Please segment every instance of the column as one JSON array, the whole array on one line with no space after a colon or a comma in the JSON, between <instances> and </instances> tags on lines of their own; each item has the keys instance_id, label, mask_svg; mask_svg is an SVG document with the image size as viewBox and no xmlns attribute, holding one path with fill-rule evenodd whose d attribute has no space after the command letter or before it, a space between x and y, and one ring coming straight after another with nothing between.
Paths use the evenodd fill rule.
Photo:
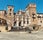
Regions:
<instances>
[{"instance_id":1,"label":"column","mask_svg":"<svg viewBox=\"0 0 43 40\"><path fill-rule=\"evenodd\" d=\"M23 26L23 15L21 21L21 26Z\"/></svg>"},{"instance_id":2,"label":"column","mask_svg":"<svg viewBox=\"0 0 43 40\"><path fill-rule=\"evenodd\" d=\"M29 26L31 23L31 18L29 16Z\"/></svg>"},{"instance_id":3,"label":"column","mask_svg":"<svg viewBox=\"0 0 43 40\"><path fill-rule=\"evenodd\" d=\"M27 17L27 25L29 25L29 17Z\"/></svg>"},{"instance_id":4,"label":"column","mask_svg":"<svg viewBox=\"0 0 43 40\"><path fill-rule=\"evenodd\" d=\"M16 26L19 27L19 19L17 17Z\"/></svg>"},{"instance_id":5,"label":"column","mask_svg":"<svg viewBox=\"0 0 43 40\"><path fill-rule=\"evenodd\" d=\"M11 30L11 25L9 21L7 21L8 29L8 31Z\"/></svg>"},{"instance_id":6,"label":"column","mask_svg":"<svg viewBox=\"0 0 43 40\"><path fill-rule=\"evenodd\" d=\"M8 31L11 30L11 26L9 24L8 27Z\"/></svg>"},{"instance_id":7,"label":"column","mask_svg":"<svg viewBox=\"0 0 43 40\"><path fill-rule=\"evenodd\" d=\"M27 16L25 19L25 28L27 25Z\"/></svg>"},{"instance_id":8,"label":"column","mask_svg":"<svg viewBox=\"0 0 43 40\"><path fill-rule=\"evenodd\" d=\"M12 17L12 23L11 21L12 24L12 28L14 25L14 19Z\"/></svg>"}]
</instances>

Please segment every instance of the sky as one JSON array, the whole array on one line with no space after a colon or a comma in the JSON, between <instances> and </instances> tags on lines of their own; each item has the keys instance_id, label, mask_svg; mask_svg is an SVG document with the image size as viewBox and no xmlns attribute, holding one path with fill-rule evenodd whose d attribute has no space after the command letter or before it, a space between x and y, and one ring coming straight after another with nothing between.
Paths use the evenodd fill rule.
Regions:
<instances>
[{"instance_id":1,"label":"sky","mask_svg":"<svg viewBox=\"0 0 43 40\"><path fill-rule=\"evenodd\" d=\"M25 10L27 5L31 3L35 3L37 7L36 8L36 12L39 13L43 13L43 0L0 0L0 10L7 10L7 5L13 5L14 7L14 12L16 12L21 9L21 10Z\"/></svg>"}]
</instances>

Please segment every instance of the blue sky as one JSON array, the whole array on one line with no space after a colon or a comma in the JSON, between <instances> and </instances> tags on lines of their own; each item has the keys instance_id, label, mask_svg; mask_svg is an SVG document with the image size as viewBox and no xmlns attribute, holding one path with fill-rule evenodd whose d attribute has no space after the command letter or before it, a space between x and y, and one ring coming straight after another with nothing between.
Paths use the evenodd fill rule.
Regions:
<instances>
[{"instance_id":1,"label":"blue sky","mask_svg":"<svg viewBox=\"0 0 43 40\"><path fill-rule=\"evenodd\" d=\"M31 3L35 3L37 7L36 6L37 13L43 13L43 0L0 0L0 10L6 10L7 9L7 5L13 5L14 7L14 12L16 12L21 9L21 10L25 10L26 6Z\"/></svg>"}]
</instances>

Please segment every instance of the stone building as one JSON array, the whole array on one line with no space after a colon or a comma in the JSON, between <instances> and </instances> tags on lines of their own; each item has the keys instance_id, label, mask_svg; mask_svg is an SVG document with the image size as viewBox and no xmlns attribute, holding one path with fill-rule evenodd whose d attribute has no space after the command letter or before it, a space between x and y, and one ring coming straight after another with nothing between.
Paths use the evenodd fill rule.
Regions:
<instances>
[{"instance_id":1,"label":"stone building","mask_svg":"<svg viewBox=\"0 0 43 40\"><path fill-rule=\"evenodd\" d=\"M16 13L14 13L14 6L8 5L7 10L8 11L4 10L0 10L0 31L7 31L12 29L12 27L24 27L22 28L28 27L32 27L30 28L35 29L36 27L36 30L39 25L39 27L43 27L43 16L40 12L40 14L36 12L36 4L30 4L26 7L25 11L21 10L20 10ZM37 24L38 26L36 26Z\"/></svg>"}]
</instances>

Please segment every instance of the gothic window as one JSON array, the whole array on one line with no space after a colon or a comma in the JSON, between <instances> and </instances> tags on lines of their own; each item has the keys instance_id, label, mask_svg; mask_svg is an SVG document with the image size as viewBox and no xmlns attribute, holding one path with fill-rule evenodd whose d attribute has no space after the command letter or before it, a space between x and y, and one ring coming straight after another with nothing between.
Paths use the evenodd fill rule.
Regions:
<instances>
[{"instance_id":1,"label":"gothic window","mask_svg":"<svg viewBox=\"0 0 43 40\"><path fill-rule=\"evenodd\" d=\"M16 24L16 20L14 23L14 27Z\"/></svg>"},{"instance_id":2,"label":"gothic window","mask_svg":"<svg viewBox=\"0 0 43 40\"><path fill-rule=\"evenodd\" d=\"M9 10L12 11L12 9Z\"/></svg>"}]
</instances>

